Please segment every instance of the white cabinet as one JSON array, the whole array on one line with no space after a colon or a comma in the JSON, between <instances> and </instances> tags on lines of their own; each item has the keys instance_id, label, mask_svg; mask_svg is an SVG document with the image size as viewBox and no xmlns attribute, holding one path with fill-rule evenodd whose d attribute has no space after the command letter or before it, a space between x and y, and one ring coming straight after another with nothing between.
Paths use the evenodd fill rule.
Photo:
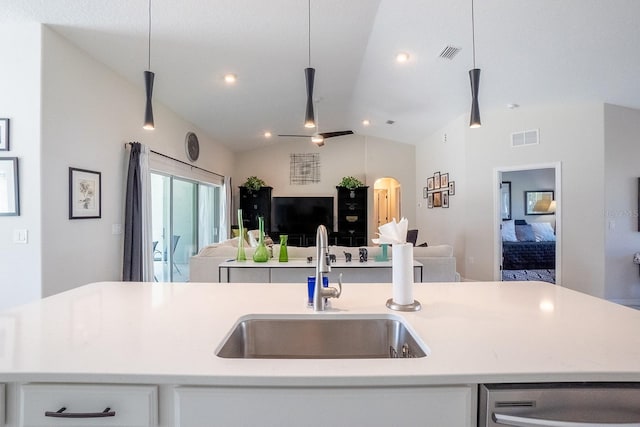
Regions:
<instances>
[{"instance_id":1,"label":"white cabinet","mask_svg":"<svg viewBox=\"0 0 640 427\"><path fill-rule=\"evenodd\" d=\"M5 400L6 402L5 393L5 386L4 384L0 384L0 427L4 427L6 418L5 405Z\"/></svg>"},{"instance_id":2,"label":"white cabinet","mask_svg":"<svg viewBox=\"0 0 640 427\"><path fill-rule=\"evenodd\" d=\"M174 421L172 425L176 427L227 426L259 426L264 427L290 425L319 426L392 426L397 425L455 427L475 427L477 396L476 385L461 385L461 386L364 388L358 387L321 387L317 388L289 387L240 388L230 387L175 387L174 392Z\"/></svg>"},{"instance_id":3,"label":"white cabinet","mask_svg":"<svg viewBox=\"0 0 640 427\"><path fill-rule=\"evenodd\" d=\"M158 395L156 386L116 385L49 384L25 384L20 386L19 397L19 409L18 426L23 427L61 426L67 427L80 426L86 426L155 427L158 422ZM69 416L72 414L83 414L78 418Z\"/></svg>"}]
</instances>

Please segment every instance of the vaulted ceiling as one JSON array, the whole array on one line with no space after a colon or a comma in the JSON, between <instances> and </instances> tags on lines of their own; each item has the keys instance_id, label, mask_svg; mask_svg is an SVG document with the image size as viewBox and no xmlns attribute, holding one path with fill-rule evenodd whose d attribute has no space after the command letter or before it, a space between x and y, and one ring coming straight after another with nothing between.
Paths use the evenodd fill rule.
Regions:
<instances>
[{"instance_id":1,"label":"vaulted ceiling","mask_svg":"<svg viewBox=\"0 0 640 427\"><path fill-rule=\"evenodd\" d=\"M471 0L311 0L311 66L316 69L315 98L320 132L351 129L358 133L416 144L449 121L469 111L471 101L468 71L472 66ZM154 97L208 133L211 137L237 151L283 142L278 133L313 133L303 127L305 100L304 68L309 65L308 0L152 0L151 68L156 74ZM480 111L507 108L508 103L525 107L542 104L598 101L640 109L640 25L640 0L475 0L476 65L482 69L480 84ZM1 22L43 22L144 91L142 72L147 68L148 0L3 0L0 15ZM451 60L438 56L447 45L461 49ZM236 73L238 82L227 86L222 78L226 73ZM401 64L394 61L398 51L410 54L409 61ZM274 133L269 140L263 136L265 130ZM368 119L371 124L365 127L361 120Z\"/></svg>"}]
</instances>

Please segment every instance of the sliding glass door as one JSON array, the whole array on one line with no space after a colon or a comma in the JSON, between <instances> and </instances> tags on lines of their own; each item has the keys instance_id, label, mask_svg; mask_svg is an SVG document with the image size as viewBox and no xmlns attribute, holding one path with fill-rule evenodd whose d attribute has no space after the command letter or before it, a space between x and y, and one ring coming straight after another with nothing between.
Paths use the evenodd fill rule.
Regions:
<instances>
[{"instance_id":1,"label":"sliding glass door","mask_svg":"<svg viewBox=\"0 0 640 427\"><path fill-rule=\"evenodd\" d=\"M154 254L154 280L164 282L189 282L189 260L202 246L218 241L220 218L220 186L194 181L179 177L153 172L151 176L152 192L152 230Z\"/></svg>"}]
</instances>

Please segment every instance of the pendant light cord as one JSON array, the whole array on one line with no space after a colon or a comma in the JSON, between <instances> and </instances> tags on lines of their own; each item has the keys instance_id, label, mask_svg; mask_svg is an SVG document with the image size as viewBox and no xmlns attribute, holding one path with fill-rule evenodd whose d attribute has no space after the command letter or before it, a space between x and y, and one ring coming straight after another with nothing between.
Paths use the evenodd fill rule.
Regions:
<instances>
[{"instance_id":1,"label":"pendant light cord","mask_svg":"<svg viewBox=\"0 0 640 427\"><path fill-rule=\"evenodd\" d=\"M151 50L151 0L149 0L148 5L148 57L148 69L150 72L151 68L150 66Z\"/></svg>"},{"instance_id":2,"label":"pendant light cord","mask_svg":"<svg viewBox=\"0 0 640 427\"><path fill-rule=\"evenodd\" d=\"M311 9L310 11L311 4L311 0L308 0L308 65L310 69L311 67L311 61L310 63L311 55Z\"/></svg>"},{"instance_id":3,"label":"pendant light cord","mask_svg":"<svg viewBox=\"0 0 640 427\"><path fill-rule=\"evenodd\" d=\"M472 8L471 12L472 22L472 42L473 62L473 66L474 70L476 68L475 57L475 34L474 13L474 2L475 1L471 0L471 4Z\"/></svg>"}]
</instances>

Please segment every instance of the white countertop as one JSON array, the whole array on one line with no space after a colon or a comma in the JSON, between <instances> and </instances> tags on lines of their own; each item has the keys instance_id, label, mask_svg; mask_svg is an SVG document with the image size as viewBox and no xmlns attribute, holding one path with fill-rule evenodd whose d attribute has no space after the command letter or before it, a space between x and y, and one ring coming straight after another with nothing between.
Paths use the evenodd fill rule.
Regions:
<instances>
[{"instance_id":1,"label":"white countertop","mask_svg":"<svg viewBox=\"0 0 640 427\"><path fill-rule=\"evenodd\" d=\"M333 301L330 313L353 314L387 313L402 316L432 351L429 357L418 359L306 360L223 359L214 355L215 350L239 317L249 314L311 314L321 316L306 307L306 284L195 284L119 283L91 284L0 314L0 381L72 381L231 385L413 385L545 381L640 381L640 312L550 284L535 282L416 284L414 294L424 308L417 313L399 313L387 309L384 304L391 295L391 284L345 285L342 297Z\"/></svg>"}]
</instances>

